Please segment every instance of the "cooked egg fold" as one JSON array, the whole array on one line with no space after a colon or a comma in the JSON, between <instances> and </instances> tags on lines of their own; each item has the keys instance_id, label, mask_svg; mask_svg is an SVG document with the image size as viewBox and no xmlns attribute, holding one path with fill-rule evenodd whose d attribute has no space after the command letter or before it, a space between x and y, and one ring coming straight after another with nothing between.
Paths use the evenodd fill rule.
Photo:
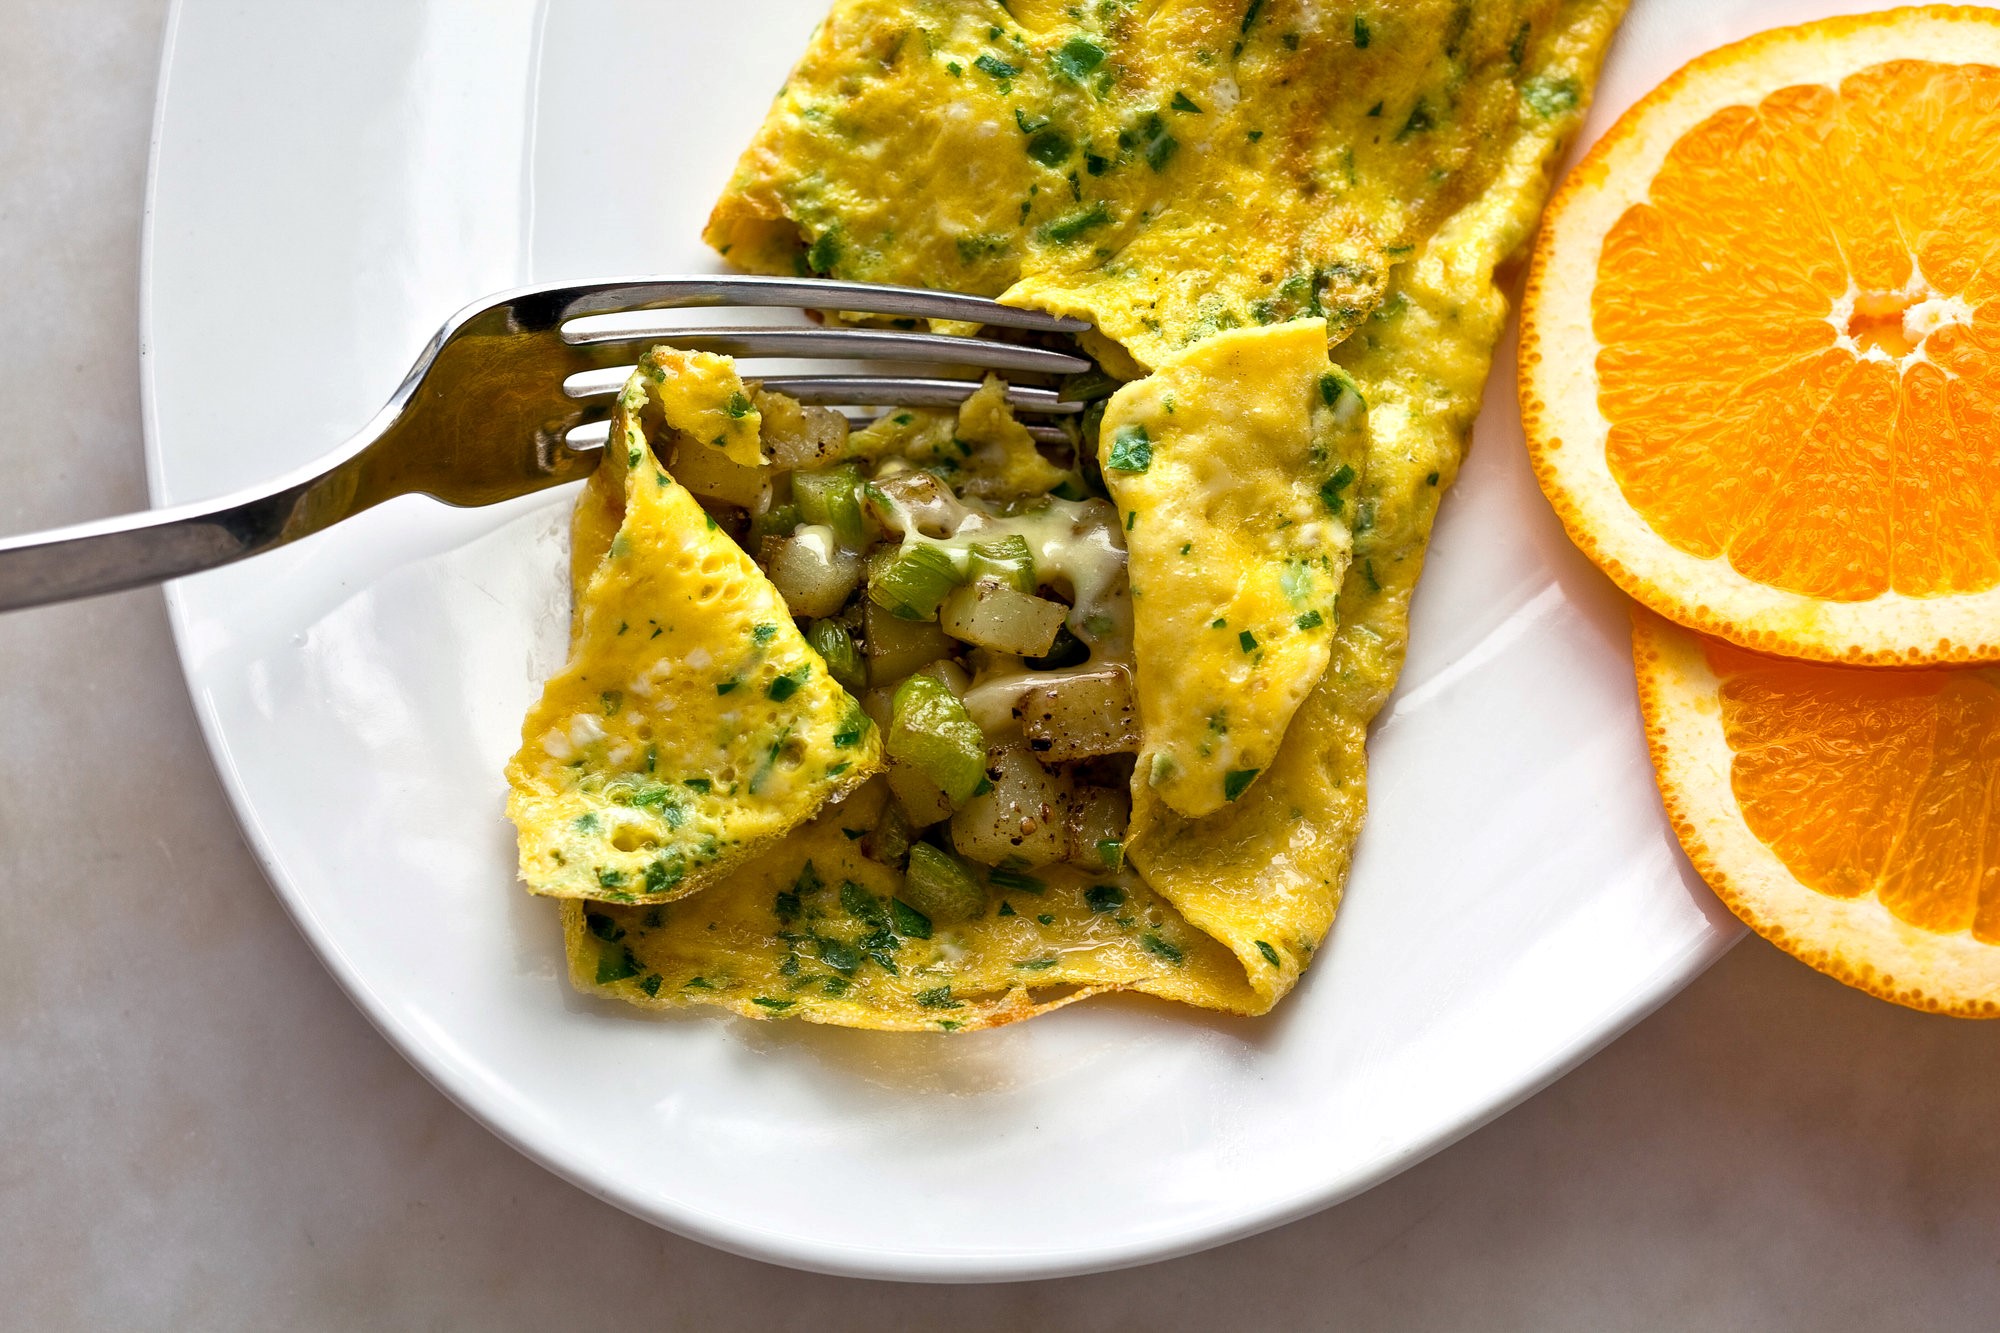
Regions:
<instances>
[{"instance_id":1,"label":"cooked egg fold","mask_svg":"<svg viewBox=\"0 0 2000 1333\"><path fill-rule=\"evenodd\" d=\"M532 892L559 897L659 903L698 891L879 769L878 731L806 642L776 588L658 461L661 447L735 449L742 457L758 458L756 425L744 387L726 358L659 349L647 356L617 402L605 459L580 498L574 529L576 584L571 657L526 717L521 748L508 767L508 812L519 832L520 872Z\"/></svg>"}]
</instances>

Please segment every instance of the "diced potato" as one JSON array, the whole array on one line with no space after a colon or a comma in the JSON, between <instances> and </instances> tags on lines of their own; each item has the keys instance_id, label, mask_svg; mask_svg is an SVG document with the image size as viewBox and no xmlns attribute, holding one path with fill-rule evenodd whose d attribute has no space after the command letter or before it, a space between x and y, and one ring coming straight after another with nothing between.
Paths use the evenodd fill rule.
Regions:
<instances>
[{"instance_id":1,"label":"diced potato","mask_svg":"<svg viewBox=\"0 0 2000 1333\"><path fill-rule=\"evenodd\" d=\"M871 600L863 602L863 630L869 662L869 679L871 686L892 684L931 662L950 655L954 644L935 621L914 621L901 618Z\"/></svg>"},{"instance_id":2,"label":"diced potato","mask_svg":"<svg viewBox=\"0 0 2000 1333\"><path fill-rule=\"evenodd\" d=\"M694 495L738 506L753 513L766 509L771 476L769 467L746 467L730 461L720 449L683 434L677 436L677 447L668 469L674 479Z\"/></svg>"},{"instance_id":3,"label":"diced potato","mask_svg":"<svg viewBox=\"0 0 2000 1333\"><path fill-rule=\"evenodd\" d=\"M845 455L849 426L844 416L828 408L802 405L789 397L753 388L750 396L761 417L761 438L774 467L780 471L814 467L837 460Z\"/></svg>"},{"instance_id":4,"label":"diced potato","mask_svg":"<svg viewBox=\"0 0 2000 1333\"><path fill-rule=\"evenodd\" d=\"M921 669L921 674L932 676L947 687L953 695L963 699L970 685L970 675L958 662L947 658L934 661Z\"/></svg>"},{"instance_id":5,"label":"diced potato","mask_svg":"<svg viewBox=\"0 0 2000 1333\"><path fill-rule=\"evenodd\" d=\"M1039 657L1048 653L1069 611L1060 603L1023 593L995 578L985 578L952 591L941 607L941 625L950 636L978 646L1022 657Z\"/></svg>"},{"instance_id":6,"label":"diced potato","mask_svg":"<svg viewBox=\"0 0 2000 1333\"><path fill-rule=\"evenodd\" d=\"M971 512L943 481L929 472L912 469L880 476L863 488L864 505L878 526L886 531L901 532L904 525L897 520L900 512L919 533L936 538L954 536Z\"/></svg>"},{"instance_id":7,"label":"diced potato","mask_svg":"<svg viewBox=\"0 0 2000 1333\"><path fill-rule=\"evenodd\" d=\"M1065 673L1022 692L1018 706L1022 728L1032 750L1045 762L1063 762L1085 756L1137 751L1139 735L1129 676L1122 666Z\"/></svg>"},{"instance_id":8,"label":"diced potato","mask_svg":"<svg viewBox=\"0 0 2000 1333\"><path fill-rule=\"evenodd\" d=\"M1067 825L1075 800L1073 783L1066 774L1048 770L1024 747L1009 747L990 754L986 773L993 786L989 792L974 796L951 818L952 842L964 856L988 865L1045 865L1064 859L1068 849Z\"/></svg>"},{"instance_id":9,"label":"diced potato","mask_svg":"<svg viewBox=\"0 0 2000 1333\"><path fill-rule=\"evenodd\" d=\"M1127 792L1104 787L1082 786L1077 789L1065 830L1066 842L1065 860L1097 870L1116 871L1123 862L1123 843L1130 828L1130 798Z\"/></svg>"},{"instance_id":10,"label":"diced potato","mask_svg":"<svg viewBox=\"0 0 2000 1333\"><path fill-rule=\"evenodd\" d=\"M886 768L887 782L897 802L903 809L912 828L922 828L951 817L952 807L949 798L935 783L910 764L890 759Z\"/></svg>"},{"instance_id":11,"label":"diced potato","mask_svg":"<svg viewBox=\"0 0 2000 1333\"><path fill-rule=\"evenodd\" d=\"M795 616L822 617L837 613L859 586L864 566L862 558L839 549L821 530L807 529L792 538L766 538L762 548L762 565Z\"/></svg>"}]
</instances>

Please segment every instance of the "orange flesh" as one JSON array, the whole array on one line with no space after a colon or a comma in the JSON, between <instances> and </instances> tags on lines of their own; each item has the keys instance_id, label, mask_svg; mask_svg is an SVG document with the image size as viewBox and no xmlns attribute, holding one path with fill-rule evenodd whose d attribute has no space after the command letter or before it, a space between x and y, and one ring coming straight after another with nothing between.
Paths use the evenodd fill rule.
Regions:
<instances>
[{"instance_id":1,"label":"orange flesh","mask_svg":"<svg viewBox=\"0 0 2000 1333\"><path fill-rule=\"evenodd\" d=\"M1668 543L1702 558L1721 556L1748 579L1836 602L1974 592L2000 584L2000 68L1898 60L1861 70L1835 88L1810 84L1778 90L1755 107L1729 106L1692 129L1672 147L1644 202L1629 208L1606 234L1592 300L1608 466L1626 499Z\"/></svg>"},{"instance_id":2,"label":"orange flesh","mask_svg":"<svg viewBox=\"0 0 2000 1333\"><path fill-rule=\"evenodd\" d=\"M1711 642L1703 644L1708 661L1721 683L1720 702L1734 794L1750 828L1806 887L1840 898L1873 894L1888 911L1914 927L1941 933L1970 932L1979 942L2000 944L2000 686L1994 673L1973 671L1877 671L1782 662Z\"/></svg>"}]
</instances>

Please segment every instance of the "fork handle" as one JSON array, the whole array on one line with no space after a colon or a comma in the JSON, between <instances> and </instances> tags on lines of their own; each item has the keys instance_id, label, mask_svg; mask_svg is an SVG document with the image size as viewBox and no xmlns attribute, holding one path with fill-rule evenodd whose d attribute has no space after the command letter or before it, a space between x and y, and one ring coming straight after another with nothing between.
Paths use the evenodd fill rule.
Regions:
<instances>
[{"instance_id":1,"label":"fork handle","mask_svg":"<svg viewBox=\"0 0 2000 1333\"><path fill-rule=\"evenodd\" d=\"M292 479L207 501L115 517L22 536L0 537L0 612L124 590L222 566L288 542L328 525L325 485L328 473L301 481Z\"/></svg>"}]
</instances>

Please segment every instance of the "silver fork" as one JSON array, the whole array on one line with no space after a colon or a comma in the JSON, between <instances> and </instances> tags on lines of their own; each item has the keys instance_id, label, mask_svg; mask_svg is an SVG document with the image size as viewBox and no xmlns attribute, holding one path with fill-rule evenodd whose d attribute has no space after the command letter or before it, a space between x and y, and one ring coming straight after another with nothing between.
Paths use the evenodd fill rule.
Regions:
<instances>
[{"instance_id":1,"label":"silver fork","mask_svg":"<svg viewBox=\"0 0 2000 1333\"><path fill-rule=\"evenodd\" d=\"M686 327L660 323L603 330L575 325L589 315L701 307L791 307L919 319L938 318L1041 333L1076 334L1089 325L957 293L826 280L731 276L641 278L521 289L466 307L443 325L380 413L346 443L297 472L218 498L0 540L0 611L107 593L212 569L311 535L390 498L413 492L464 508L492 504L580 478L596 467L603 437L589 438L589 424L605 420L624 374L605 374L659 343L744 357L805 357L931 364L1041 376L1076 374L1093 368L1090 360L1072 353L987 339L874 328ZM810 404L848 406L947 406L976 390L979 379L833 374L762 378L762 384ZM1008 393L1017 410L1046 416L1080 411L1051 388L1017 384Z\"/></svg>"}]
</instances>

